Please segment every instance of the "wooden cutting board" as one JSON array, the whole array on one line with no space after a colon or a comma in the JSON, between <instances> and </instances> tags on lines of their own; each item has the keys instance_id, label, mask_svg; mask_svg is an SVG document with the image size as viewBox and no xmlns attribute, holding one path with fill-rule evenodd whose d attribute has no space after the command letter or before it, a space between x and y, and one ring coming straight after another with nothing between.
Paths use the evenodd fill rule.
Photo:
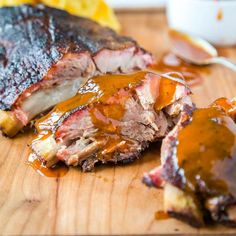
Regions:
<instances>
[{"instance_id":1,"label":"wooden cutting board","mask_svg":"<svg viewBox=\"0 0 236 236\"><path fill-rule=\"evenodd\" d=\"M0 233L5 235L12 234L38 234L42 235L49 234L150 234L158 233L163 234L180 234L227 233L236 233L236 229L231 229L220 226L197 230L185 224L173 219L161 220L155 220L155 212L163 208L162 190L149 189L140 182L144 172L148 171L159 164L159 145L153 145L152 150L157 154L153 156L149 150L141 159L129 165L121 166L106 166L97 168L94 173L82 173L80 169L72 168L64 178L49 178L41 176L30 167L26 163L29 152L28 143L29 145L33 135L31 132L17 136L13 141L0 136ZM168 49L167 25L164 12L130 13L125 12L118 15L123 27L123 33L131 36L138 40L143 46L151 51L158 57ZM208 74L203 75L204 80L201 85L193 87L193 98L198 106L204 106L221 96L234 97L236 90L236 74L220 66L210 67ZM236 48L220 49L221 54L236 60Z\"/></svg>"}]
</instances>

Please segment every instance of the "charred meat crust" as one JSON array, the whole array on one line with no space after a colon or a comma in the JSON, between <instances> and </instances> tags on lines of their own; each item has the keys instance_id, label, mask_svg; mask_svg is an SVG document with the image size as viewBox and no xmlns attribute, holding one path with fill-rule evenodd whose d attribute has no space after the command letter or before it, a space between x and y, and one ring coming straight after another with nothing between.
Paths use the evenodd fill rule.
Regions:
<instances>
[{"instance_id":1,"label":"charred meat crust","mask_svg":"<svg viewBox=\"0 0 236 236\"><path fill-rule=\"evenodd\" d=\"M85 104L84 106L80 106L65 113L56 123L52 129L53 134L55 135L55 134L57 130L63 123L65 121L73 114L79 111L81 111L87 108L87 107Z\"/></svg>"},{"instance_id":2,"label":"charred meat crust","mask_svg":"<svg viewBox=\"0 0 236 236\"><path fill-rule=\"evenodd\" d=\"M135 41L127 37L120 36L110 29L103 27L96 23L88 19L71 15L66 12L41 5L34 6L26 5L22 5L18 7L6 7L0 9L0 104L0 110L10 110L20 94L32 85L37 83L43 80L52 66L56 64L63 56L69 53L81 53L86 52L95 57L102 49L115 50L120 50L133 47L138 51L143 52L144 50L138 47Z\"/></svg>"},{"instance_id":3,"label":"charred meat crust","mask_svg":"<svg viewBox=\"0 0 236 236\"><path fill-rule=\"evenodd\" d=\"M168 215L179 220L183 221L196 228L199 228L204 226L204 224L200 221L196 220L196 218L190 214L186 213L177 212L169 210L168 213Z\"/></svg>"},{"instance_id":4,"label":"charred meat crust","mask_svg":"<svg viewBox=\"0 0 236 236\"><path fill-rule=\"evenodd\" d=\"M84 172L89 172L93 171L96 163L106 164L110 163L108 164L129 164L133 162L138 159L141 155L141 152L145 150L148 146L148 145L146 142L143 146L142 144L142 150L139 152L133 153L124 157L122 157L117 153L113 155L113 158L106 162L102 162L102 161L96 158L96 155L94 155L81 162L80 164Z\"/></svg>"},{"instance_id":5,"label":"charred meat crust","mask_svg":"<svg viewBox=\"0 0 236 236\"><path fill-rule=\"evenodd\" d=\"M236 206L236 199L232 196L225 195L221 195L221 196L208 199L206 203L205 204L206 209L207 207L208 213L213 220L222 224L226 226L232 227L236 227L236 218L232 218L230 215L229 209L232 209L232 207L234 212L235 212Z\"/></svg>"}]
</instances>

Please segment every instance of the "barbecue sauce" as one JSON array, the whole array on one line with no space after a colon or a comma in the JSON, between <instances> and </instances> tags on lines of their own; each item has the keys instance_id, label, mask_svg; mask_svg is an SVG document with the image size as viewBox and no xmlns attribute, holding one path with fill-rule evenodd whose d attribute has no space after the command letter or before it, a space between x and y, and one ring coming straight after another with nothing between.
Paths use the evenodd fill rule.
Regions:
<instances>
[{"instance_id":1,"label":"barbecue sauce","mask_svg":"<svg viewBox=\"0 0 236 236\"><path fill-rule=\"evenodd\" d=\"M171 71L175 71L181 73L183 76L185 81L191 86L199 84L202 82L202 74L208 74L209 72L208 68L204 67L195 66L184 61L176 56L175 54L171 53L165 53L155 64L150 67L150 70L156 71L160 73L166 73Z\"/></svg>"},{"instance_id":2,"label":"barbecue sauce","mask_svg":"<svg viewBox=\"0 0 236 236\"><path fill-rule=\"evenodd\" d=\"M94 138L102 143L103 143L102 148L97 152L98 158L105 159L110 159L115 150L120 151L128 150L132 144L132 140L127 139L120 135L120 129L119 122L123 119L125 111L125 104L127 100L132 97L135 89L142 85L144 78L151 72L142 71L133 74L125 75L107 75L91 78L81 88L76 96L56 106L49 114L37 121L36 126L38 134L37 138L32 142L38 142L39 140L43 140L53 134L53 128L66 113L79 107L88 106L90 116L94 125L98 130ZM157 93L156 103L154 104L154 108L158 111L172 103L175 96L176 87L184 82L178 79L176 74L172 74L173 78L171 80L171 75L162 77L156 74L155 76L159 77L157 80L159 84L158 87L159 91L149 91Z\"/></svg>"},{"instance_id":3,"label":"barbecue sauce","mask_svg":"<svg viewBox=\"0 0 236 236\"><path fill-rule=\"evenodd\" d=\"M107 123L109 123L107 119L108 117L113 119L120 120L123 118L124 110L124 105L127 99L131 96L131 92L126 91L127 88L133 89L142 84L142 82L149 72L142 71L133 74L125 75L108 75L100 76L89 79L87 83L79 90L77 95L70 99L57 105L50 113L37 121L36 124L37 132L46 138L51 132L52 128L66 112L69 112L79 107L91 105L90 112L93 118L93 122L98 126L103 126ZM171 80L170 77L161 77L157 101L155 105L156 110L160 110L164 107L169 105L173 101L175 93L176 86L182 83L181 80L176 79ZM96 106L92 105L96 102ZM105 102L106 106L103 106Z\"/></svg>"},{"instance_id":4,"label":"barbecue sauce","mask_svg":"<svg viewBox=\"0 0 236 236\"><path fill-rule=\"evenodd\" d=\"M156 212L155 213L155 219L158 220L166 220L170 218L170 216L168 215L169 214L164 211L158 211Z\"/></svg>"},{"instance_id":5,"label":"barbecue sauce","mask_svg":"<svg viewBox=\"0 0 236 236\"><path fill-rule=\"evenodd\" d=\"M169 29L169 35L172 45L172 51L177 55L181 55L188 59L193 59L193 61L197 61L202 62L200 61L205 61L212 58L212 56L203 46L198 44L194 41L187 35L175 30L171 29L170 31Z\"/></svg>"},{"instance_id":6,"label":"barbecue sauce","mask_svg":"<svg viewBox=\"0 0 236 236\"><path fill-rule=\"evenodd\" d=\"M161 79L159 87L159 96L155 103L154 107L156 111L159 111L165 107L169 105L170 105L173 100L173 97L176 91L177 84L176 81L170 79L166 79L165 78Z\"/></svg>"},{"instance_id":7,"label":"barbecue sauce","mask_svg":"<svg viewBox=\"0 0 236 236\"><path fill-rule=\"evenodd\" d=\"M188 125L179 131L178 136L178 142L176 155L178 159L178 164L183 174L183 178L186 178L186 190L190 192L195 192L199 186L199 181L203 181L210 190L212 195L225 194L230 194L236 197L236 125L229 115L223 110L230 107L226 99L220 99L211 107L203 109L198 109L194 112L192 120ZM217 104L223 104L223 109L218 105Z\"/></svg>"},{"instance_id":8,"label":"barbecue sauce","mask_svg":"<svg viewBox=\"0 0 236 236\"><path fill-rule=\"evenodd\" d=\"M216 19L219 21L222 21L224 16L223 14L223 10L220 8L217 13Z\"/></svg>"},{"instance_id":9,"label":"barbecue sauce","mask_svg":"<svg viewBox=\"0 0 236 236\"><path fill-rule=\"evenodd\" d=\"M201 47L197 45L186 35L174 30L169 30L169 37L172 45L172 49L173 53L166 53L162 56L160 60L150 67L151 70L162 72L167 72L174 71L178 72L182 74L189 85L194 85L198 84L202 82L202 73L207 73L209 72L207 68L194 65L186 62L182 59L176 55L186 55L186 58L195 58L196 60L203 61L212 57L208 52Z\"/></svg>"},{"instance_id":10,"label":"barbecue sauce","mask_svg":"<svg viewBox=\"0 0 236 236\"><path fill-rule=\"evenodd\" d=\"M235 99L230 101L227 99L223 97L218 99L211 105L214 107L220 106L235 122L236 120L236 101Z\"/></svg>"},{"instance_id":11,"label":"barbecue sauce","mask_svg":"<svg viewBox=\"0 0 236 236\"><path fill-rule=\"evenodd\" d=\"M48 168L45 166L40 162L35 154L30 154L29 159L28 157L27 165L31 166L34 170L38 172L40 175L48 177L63 177L69 170L69 168L61 163L56 165L54 168Z\"/></svg>"},{"instance_id":12,"label":"barbecue sauce","mask_svg":"<svg viewBox=\"0 0 236 236\"><path fill-rule=\"evenodd\" d=\"M73 110L79 107L88 105L97 102L101 103L105 101L117 91L123 88L129 88L141 83L147 73L142 71L137 73L129 75L111 75L99 76L89 79L79 90L77 95L72 98L65 101L57 105L49 114L42 118L37 121L36 125L38 133L43 135L45 138L45 134L49 132L49 136L51 133L51 129L60 119L65 113ZM118 114L121 111L117 111Z\"/></svg>"},{"instance_id":13,"label":"barbecue sauce","mask_svg":"<svg viewBox=\"0 0 236 236\"><path fill-rule=\"evenodd\" d=\"M222 97L223 98L218 98L217 100L213 102L212 106L215 107L219 107L223 109L226 113L230 112L230 109L231 111L234 107L233 103L226 98Z\"/></svg>"}]
</instances>

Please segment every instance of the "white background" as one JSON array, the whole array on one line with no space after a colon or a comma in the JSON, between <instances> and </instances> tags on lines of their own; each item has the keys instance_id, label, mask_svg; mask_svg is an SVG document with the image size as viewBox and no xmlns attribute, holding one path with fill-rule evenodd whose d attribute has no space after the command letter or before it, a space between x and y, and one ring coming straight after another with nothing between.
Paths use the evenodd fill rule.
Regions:
<instances>
[{"instance_id":1,"label":"white background","mask_svg":"<svg viewBox=\"0 0 236 236\"><path fill-rule=\"evenodd\" d=\"M145 8L160 7L164 7L166 0L106 0L107 3L111 6L115 8Z\"/></svg>"}]
</instances>

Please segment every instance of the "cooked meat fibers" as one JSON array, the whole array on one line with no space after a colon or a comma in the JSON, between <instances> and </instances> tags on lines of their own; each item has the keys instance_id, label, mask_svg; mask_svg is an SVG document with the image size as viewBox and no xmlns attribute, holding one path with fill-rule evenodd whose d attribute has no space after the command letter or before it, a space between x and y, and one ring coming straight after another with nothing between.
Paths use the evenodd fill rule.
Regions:
<instances>
[{"instance_id":1,"label":"cooked meat fibers","mask_svg":"<svg viewBox=\"0 0 236 236\"><path fill-rule=\"evenodd\" d=\"M47 116L41 119L36 125L38 132L38 138L33 141L32 147L34 151L45 165L50 166L54 164L59 160L65 162L67 165L82 166L84 171L91 171L97 162L104 163L129 162L139 157L140 153L147 147L149 143L163 138L171 129L177 121L180 113L184 104L192 105L189 95L190 92L185 83L182 79L176 79L176 74L159 75L146 72L138 72L134 74L124 75L115 75L95 77L91 79L79 90L78 95L71 99L56 106L52 112Z\"/></svg>"},{"instance_id":2,"label":"cooked meat fibers","mask_svg":"<svg viewBox=\"0 0 236 236\"><path fill-rule=\"evenodd\" d=\"M167 135L163 142L161 153L161 159L162 165L144 176L144 183L158 187L164 187L164 208L170 215L179 219L187 222L193 226L200 227L211 222L215 222L236 227L236 129L235 118L236 104L225 99L221 98L208 108L196 109L193 113L192 117L189 112L182 116L175 128Z\"/></svg>"},{"instance_id":3,"label":"cooked meat fibers","mask_svg":"<svg viewBox=\"0 0 236 236\"><path fill-rule=\"evenodd\" d=\"M27 5L23 5L18 7L8 7L0 9L0 115L0 126L5 133L10 136L14 135L35 116L51 107L59 102L75 95L79 87L89 78L95 75L109 73L115 73L120 72L125 73L133 71L135 69L141 69L152 63L152 59L151 55L138 46L136 42L129 38L118 35L113 30L103 27L96 23L88 19L71 15L66 12L41 5L33 6Z\"/></svg>"}]
</instances>

